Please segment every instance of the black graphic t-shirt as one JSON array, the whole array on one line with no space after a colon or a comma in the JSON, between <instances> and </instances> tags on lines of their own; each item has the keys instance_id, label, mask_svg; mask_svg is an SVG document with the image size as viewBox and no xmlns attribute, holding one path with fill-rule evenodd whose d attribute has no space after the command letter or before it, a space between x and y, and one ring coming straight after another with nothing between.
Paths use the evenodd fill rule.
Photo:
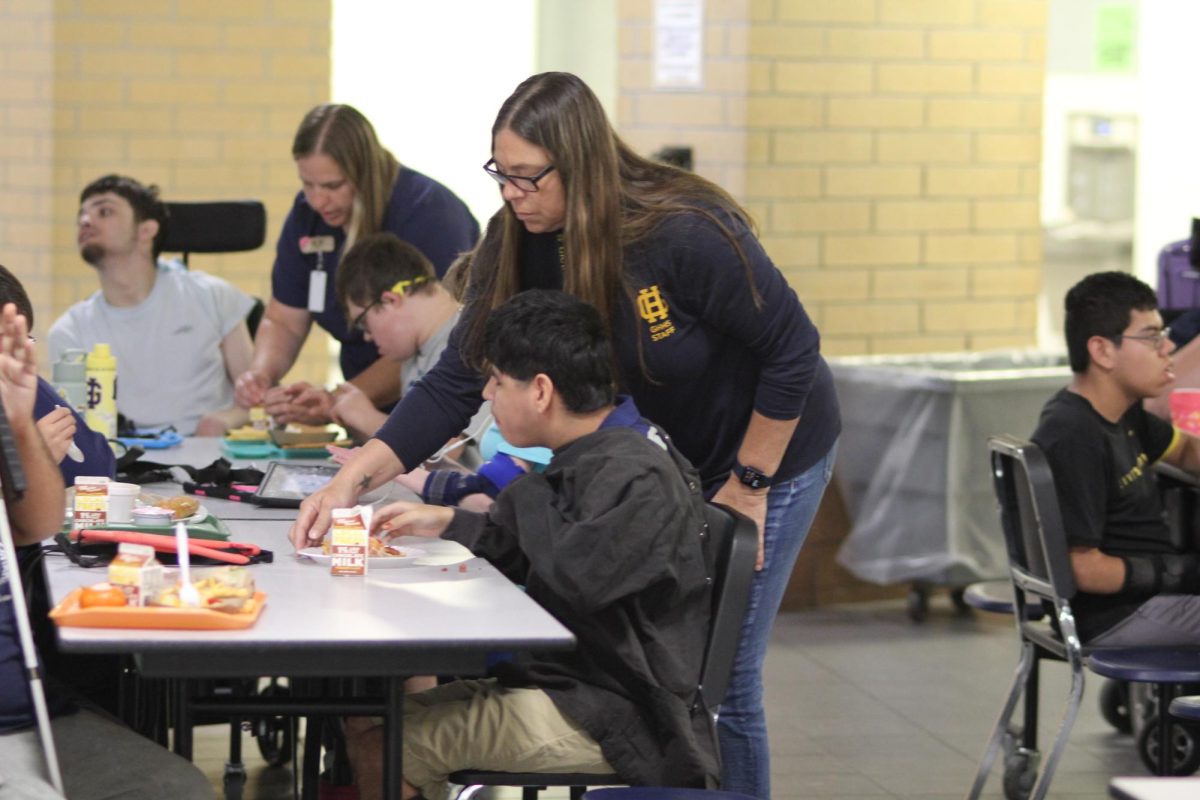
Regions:
<instances>
[{"instance_id":1,"label":"black graphic t-shirt","mask_svg":"<svg viewBox=\"0 0 1200 800\"><path fill-rule=\"evenodd\" d=\"M1116 424L1108 421L1082 396L1063 388L1045 405L1033 440L1047 455L1054 478L1069 547L1095 547L1109 555L1118 556L1176 552L1163 516L1161 502L1151 467L1168 452L1178 432L1168 423L1144 411L1140 403L1134 404ZM1080 591L1071 603L1083 641L1107 630L1133 612L1144 598L1134 598L1120 593L1100 595Z\"/></svg>"}]
</instances>

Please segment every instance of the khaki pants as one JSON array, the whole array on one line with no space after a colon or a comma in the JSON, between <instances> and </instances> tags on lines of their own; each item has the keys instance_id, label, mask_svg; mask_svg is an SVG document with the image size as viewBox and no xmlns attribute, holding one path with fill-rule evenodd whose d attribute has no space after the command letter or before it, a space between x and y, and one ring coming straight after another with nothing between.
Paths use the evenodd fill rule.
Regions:
<instances>
[{"instance_id":1,"label":"khaki pants","mask_svg":"<svg viewBox=\"0 0 1200 800\"><path fill-rule=\"evenodd\" d=\"M548 696L539 689L501 687L493 679L458 681L404 698L404 777L429 800L442 800L447 794L446 776L452 771L469 769L521 772L554 772L613 773L598 745L583 729L560 713Z\"/></svg>"}]
</instances>

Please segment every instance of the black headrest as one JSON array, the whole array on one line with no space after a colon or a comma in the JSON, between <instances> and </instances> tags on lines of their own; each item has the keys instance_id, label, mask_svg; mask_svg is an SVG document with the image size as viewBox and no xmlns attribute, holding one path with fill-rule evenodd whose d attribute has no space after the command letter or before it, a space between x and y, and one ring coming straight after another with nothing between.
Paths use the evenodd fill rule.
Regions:
<instances>
[{"instance_id":1,"label":"black headrest","mask_svg":"<svg viewBox=\"0 0 1200 800\"><path fill-rule=\"evenodd\" d=\"M249 251L261 247L265 240L266 228L266 209L260 201L246 200L240 201L182 202L165 202L169 214L165 239L162 250L166 252L197 253L215 253Z\"/></svg>"}]
</instances>

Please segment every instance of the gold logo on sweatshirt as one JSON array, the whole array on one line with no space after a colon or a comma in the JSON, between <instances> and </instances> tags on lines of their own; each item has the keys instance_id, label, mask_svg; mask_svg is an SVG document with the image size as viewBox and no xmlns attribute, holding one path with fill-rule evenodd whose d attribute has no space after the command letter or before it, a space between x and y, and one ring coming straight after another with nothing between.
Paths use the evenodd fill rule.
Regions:
<instances>
[{"instance_id":1,"label":"gold logo on sweatshirt","mask_svg":"<svg viewBox=\"0 0 1200 800\"><path fill-rule=\"evenodd\" d=\"M675 333L676 329L669 316L670 309L660 289L656 284L639 290L637 298L637 309L640 316L648 325L651 341L658 341L666 338Z\"/></svg>"}]
</instances>

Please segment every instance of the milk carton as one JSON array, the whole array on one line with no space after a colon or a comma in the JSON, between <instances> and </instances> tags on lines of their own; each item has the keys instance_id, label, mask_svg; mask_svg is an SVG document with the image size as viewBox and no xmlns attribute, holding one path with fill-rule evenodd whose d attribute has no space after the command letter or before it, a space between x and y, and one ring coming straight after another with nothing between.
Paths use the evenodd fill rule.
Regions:
<instances>
[{"instance_id":1,"label":"milk carton","mask_svg":"<svg viewBox=\"0 0 1200 800\"><path fill-rule=\"evenodd\" d=\"M148 599L154 597L161 591L163 582L163 565L154 558L155 550L148 545L129 543L119 543L117 556L110 562L108 569L108 582L124 591L129 606L146 606Z\"/></svg>"},{"instance_id":2,"label":"milk carton","mask_svg":"<svg viewBox=\"0 0 1200 800\"><path fill-rule=\"evenodd\" d=\"M74 483L75 488L72 527L76 530L93 527L102 527L107 524L109 515L108 485L111 479L103 476L76 476Z\"/></svg>"},{"instance_id":3,"label":"milk carton","mask_svg":"<svg viewBox=\"0 0 1200 800\"><path fill-rule=\"evenodd\" d=\"M329 546L331 574L335 576L365 576L367 572L369 549L369 536L371 517L371 506L355 506L350 508L331 510L332 525L329 537Z\"/></svg>"}]
</instances>

